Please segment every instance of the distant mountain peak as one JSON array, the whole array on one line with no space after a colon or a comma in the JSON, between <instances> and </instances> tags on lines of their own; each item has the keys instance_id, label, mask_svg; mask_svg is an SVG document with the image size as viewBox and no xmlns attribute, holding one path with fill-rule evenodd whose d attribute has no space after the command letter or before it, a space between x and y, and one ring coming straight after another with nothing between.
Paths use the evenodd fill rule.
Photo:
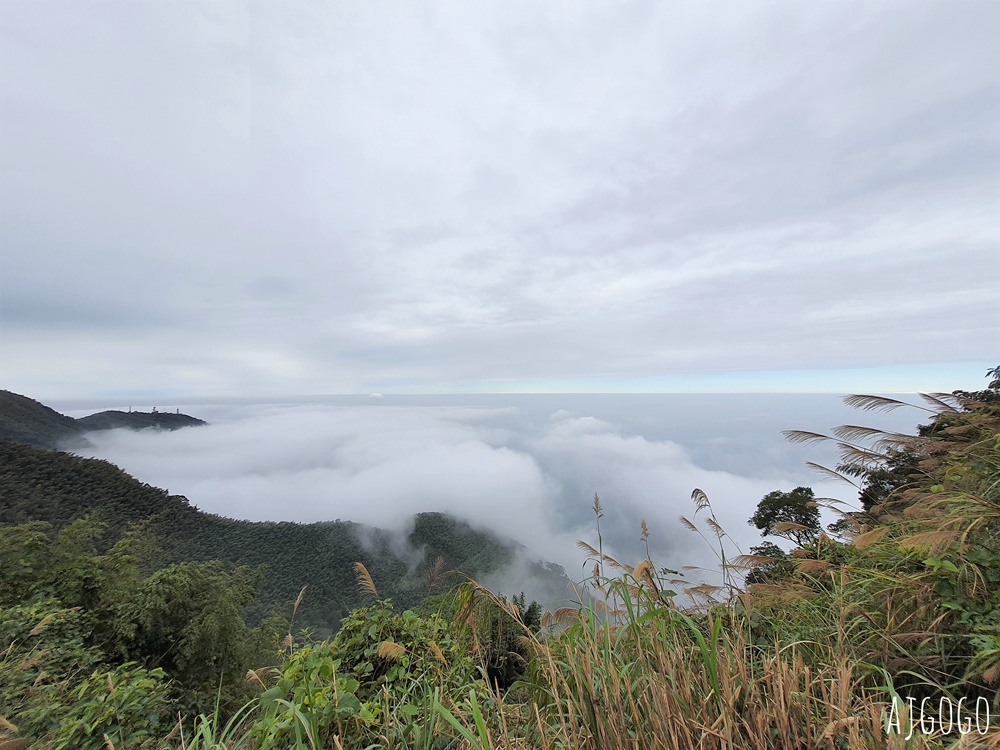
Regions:
<instances>
[{"instance_id":1,"label":"distant mountain peak","mask_svg":"<svg viewBox=\"0 0 1000 750\"><path fill-rule=\"evenodd\" d=\"M5 437L26 444L49 449L59 449L83 440L82 436L85 432L121 428L137 430L150 428L171 430L208 424L205 421L179 412L161 412L154 408L151 412L131 411L126 412L109 410L78 419L64 415L33 399L7 390L0 390L0 437Z\"/></svg>"},{"instance_id":2,"label":"distant mountain peak","mask_svg":"<svg viewBox=\"0 0 1000 750\"><path fill-rule=\"evenodd\" d=\"M178 412L167 412L159 411L154 408L151 412L108 410L77 419L76 423L85 431L123 428L130 429L149 429L147 428L174 430L186 427L206 425L206 421Z\"/></svg>"}]
</instances>

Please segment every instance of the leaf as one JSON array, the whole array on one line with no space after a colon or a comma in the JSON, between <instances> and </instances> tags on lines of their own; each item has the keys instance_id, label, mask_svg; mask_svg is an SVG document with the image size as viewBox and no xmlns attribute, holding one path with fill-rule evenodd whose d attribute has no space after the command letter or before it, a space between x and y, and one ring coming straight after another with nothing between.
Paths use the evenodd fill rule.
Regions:
<instances>
[{"instance_id":1,"label":"leaf","mask_svg":"<svg viewBox=\"0 0 1000 750\"><path fill-rule=\"evenodd\" d=\"M280 686L275 686L265 691L261 694L259 699L262 707L267 708L271 706L274 702L283 697L284 691Z\"/></svg>"}]
</instances>

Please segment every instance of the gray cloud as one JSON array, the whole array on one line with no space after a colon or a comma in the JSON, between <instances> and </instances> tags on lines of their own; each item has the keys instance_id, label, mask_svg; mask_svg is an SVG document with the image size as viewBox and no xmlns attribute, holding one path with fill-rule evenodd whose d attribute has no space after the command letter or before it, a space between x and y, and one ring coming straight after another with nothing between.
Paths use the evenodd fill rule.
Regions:
<instances>
[{"instance_id":1,"label":"gray cloud","mask_svg":"<svg viewBox=\"0 0 1000 750\"><path fill-rule=\"evenodd\" d=\"M993 37L1000 9L986 0L947 7L937 2L659 6L639 2L574 4L373 2L348 9L317 3L139 5L111 1L94 6L46 0L10 4L0 31L0 151L5 175L0 187L0 293L7 386L42 396L78 396L140 388L197 395L490 389L595 377L627 382L680 373L934 365L949 362L992 367L1000 317L996 180L1000 164L1000 60Z\"/></svg>"}]
</instances>

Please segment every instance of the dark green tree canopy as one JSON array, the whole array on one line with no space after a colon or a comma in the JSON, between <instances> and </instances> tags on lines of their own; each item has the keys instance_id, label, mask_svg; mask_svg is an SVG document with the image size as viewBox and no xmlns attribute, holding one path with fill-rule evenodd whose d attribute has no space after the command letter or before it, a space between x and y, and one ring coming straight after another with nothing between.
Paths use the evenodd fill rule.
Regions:
<instances>
[{"instance_id":1,"label":"dark green tree canopy","mask_svg":"<svg viewBox=\"0 0 1000 750\"><path fill-rule=\"evenodd\" d=\"M760 529L762 536L776 536L788 539L801 546L809 543L815 539L820 529L820 512L815 502L813 489L806 487L798 487L789 492L774 491L767 494L760 502L754 515L749 519L749 523ZM775 527L780 524L795 524L793 528Z\"/></svg>"}]
</instances>

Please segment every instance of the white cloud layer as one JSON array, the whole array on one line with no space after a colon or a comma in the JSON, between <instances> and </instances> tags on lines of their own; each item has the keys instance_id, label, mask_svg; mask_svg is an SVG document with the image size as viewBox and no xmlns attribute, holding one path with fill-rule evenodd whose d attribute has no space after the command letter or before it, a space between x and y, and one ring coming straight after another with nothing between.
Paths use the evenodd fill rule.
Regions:
<instances>
[{"instance_id":1,"label":"white cloud layer","mask_svg":"<svg viewBox=\"0 0 1000 750\"><path fill-rule=\"evenodd\" d=\"M17 0L5 3L0 30L0 302L6 387L44 397L150 393L208 395L356 392L438 392L574 388L580 378L626 389L683 374L965 364L977 372L995 363L1000 316L996 174L1000 173L1000 6L993 0L811 3L485 2L183 2Z\"/></svg>"},{"instance_id":2,"label":"white cloud layer","mask_svg":"<svg viewBox=\"0 0 1000 750\"><path fill-rule=\"evenodd\" d=\"M89 434L93 455L109 459L143 481L183 494L204 511L242 519L312 521L347 519L402 531L417 511L446 511L524 543L534 556L562 564L573 577L582 578L583 555L574 547L578 538L597 545L596 528L590 506L594 492L599 492L606 512L601 525L605 548L631 564L641 559L640 520L648 521L651 550L660 565L713 565L708 546L680 525L678 515L695 516L689 497L696 486L710 495L719 521L745 551L761 537L746 522L764 493L810 483L819 494L853 499L850 487L826 485L804 469L804 457L826 461L822 451L803 451L782 441L779 432L797 412L796 426L820 430L847 420L836 399L812 395L783 400L772 397L657 398L648 397L486 397L403 403L349 400L344 403L190 408L213 422L209 426L170 432L116 430ZM911 428L916 418L912 415L894 421ZM615 424L603 418L608 412L620 415Z\"/></svg>"}]
</instances>

